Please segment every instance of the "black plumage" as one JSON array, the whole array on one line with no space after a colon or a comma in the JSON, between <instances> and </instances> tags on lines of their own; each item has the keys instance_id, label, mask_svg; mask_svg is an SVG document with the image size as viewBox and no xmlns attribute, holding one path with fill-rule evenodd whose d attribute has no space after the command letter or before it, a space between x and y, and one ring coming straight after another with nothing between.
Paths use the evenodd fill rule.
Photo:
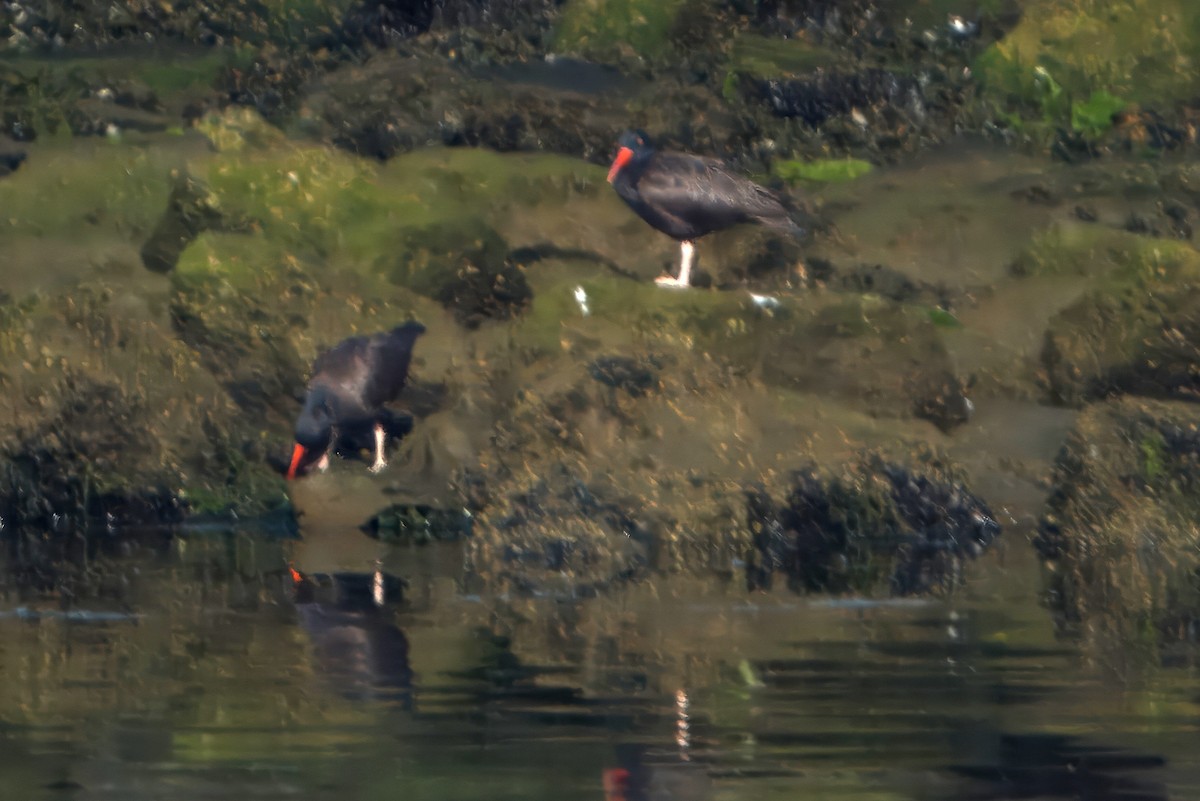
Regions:
<instances>
[{"instance_id":1,"label":"black plumage","mask_svg":"<svg viewBox=\"0 0 1200 801\"><path fill-rule=\"evenodd\" d=\"M792 220L786 207L767 189L731 171L720 160L655 149L644 132L628 131L618 139L619 148L607 178L620 197L644 220L656 229L681 242L682 260L679 278L659 277L658 284L687 287L694 253L693 242L704 235L742 223L761 223L799 238L806 232Z\"/></svg>"},{"instance_id":2,"label":"black plumage","mask_svg":"<svg viewBox=\"0 0 1200 801\"><path fill-rule=\"evenodd\" d=\"M406 383L415 340L426 330L419 322L408 322L388 332L348 338L315 359L304 406L295 423L296 444L287 475L291 478L310 464L326 456L331 449L340 452L354 452L373 442L376 457L372 470L377 471L384 466L383 446L386 439L406 432L405 421L384 406L399 396Z\"/></svg>"}]
</instances>

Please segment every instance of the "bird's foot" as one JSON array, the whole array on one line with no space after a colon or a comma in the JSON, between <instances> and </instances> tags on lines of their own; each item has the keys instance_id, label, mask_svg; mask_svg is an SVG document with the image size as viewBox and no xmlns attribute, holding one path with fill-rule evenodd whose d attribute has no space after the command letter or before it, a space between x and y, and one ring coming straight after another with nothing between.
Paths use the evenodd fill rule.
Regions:
<instances>
[{"instance_id":1,"label":"bird's foot","mask_svg":"<svg viewBox=\"0 0 1200 801\"><path fill-rule=\"evenodd\" d=\"M376 474L383 470L387 465L386 461L382 459L377 459L371 466L369 470L372 474Z\"/></svg>"},{"instance_id":2,"label":"bird's foot","mask_svg":"<svg viewBox=\"0 0 1200 801\"><path fill-rule=\"evenodd\" d=\"M690 284L679 279L668 275L669 276L661 276L655 279L656 285L666 288L689 288Z\"/></svg>"},{"instance_id":3,"label":"bird's foot","mask_svg":"<svg viewBox=\"0 0 1200 801\"><path fill-rule=\"evenodd\" d=\"M321 472L325 472L328 468L330 463L328 454L324 454L318 462L316 466L317 470Z\"/></svg>"}]
</instances>

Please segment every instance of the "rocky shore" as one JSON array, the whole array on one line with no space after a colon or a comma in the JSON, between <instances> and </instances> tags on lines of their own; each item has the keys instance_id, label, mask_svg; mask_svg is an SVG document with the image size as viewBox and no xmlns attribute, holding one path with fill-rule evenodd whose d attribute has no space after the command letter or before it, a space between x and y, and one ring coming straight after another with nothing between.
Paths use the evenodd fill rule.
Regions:
<instances>
[{"instance_id":1,"label":"rocky shore","mask_svg":"<svg viewBox=\"0 0 1200 801\"><path fill-rule=\"evenodd\" d=\"M1020 549L1028 532L1046 567L1047 599L1066 627L1114 624L1165 639L1194 639L1195 526L1189 500L1196 448L1200 257L1191 240L1200 194L1194 168L1195 72L1177 66L1194 48L1200 13L1149 0L1110 15L1093 2L879 3L619 0L461 0L433 3L188 3L38 4L16 0L0 23L0 241L8 258L0 301L0 512L5 532L38 538L208 517L338 519L384 538L462 538L470 569L499 590L582 594L663 572L689 571L815 593L951 593L1002 532ZM791 199L812 230L799 245L757 228L706 238L697 290L666 292L651 282L677 258L676 244L638 221L604 181L617 132L645 127L670 146L719 157ZM340 339L416 318L425 324L406 401L415 425L378 478L353 461L291 484L280 474L313 356ZM1106 42L1119 69L1100 68L1092 55ZM353 501L329 507L331 486Z\"/></svg>"}]
</instances>

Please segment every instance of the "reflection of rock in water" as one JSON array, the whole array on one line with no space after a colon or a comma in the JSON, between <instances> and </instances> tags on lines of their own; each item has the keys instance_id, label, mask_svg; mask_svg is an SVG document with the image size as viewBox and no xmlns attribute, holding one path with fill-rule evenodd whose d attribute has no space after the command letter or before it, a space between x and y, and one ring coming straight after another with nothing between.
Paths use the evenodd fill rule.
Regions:
<instances>
[{"instance_id":1,"label":"reflection of rock in water","mask_svg":"<svg viewBox=\"0 0 1200 801\"><path fill-rule=\"evenodd\" d=\"M952 766L951 771L977 781L972 789L964 794L954 793L957 799L1063 798L1102 801L1166 801L1171 797L1164 784L1147 776L1145 772L1165 766L1166 760L1160 756L1134 753L1117 749L1085 745L1073 738L1054 735L1008 735L1001 739L996 764Z\"/></svg>"},{"instance_id":2,"label":"reflection of rock in water","mask_svg":"<svg viewBox=\"0 0 1200 801\"><path fill-rule=\"evenodd\" d=\"M408 656L408 642L404 633L392 622L389 611L402 598L403 580L379 572L371 574L347 573L303 575L293 570L295 601L300 623L311 639L314 667L344 697L356 699L384 699L411 702L411 673Z\"/></svg>"}]
</instances>

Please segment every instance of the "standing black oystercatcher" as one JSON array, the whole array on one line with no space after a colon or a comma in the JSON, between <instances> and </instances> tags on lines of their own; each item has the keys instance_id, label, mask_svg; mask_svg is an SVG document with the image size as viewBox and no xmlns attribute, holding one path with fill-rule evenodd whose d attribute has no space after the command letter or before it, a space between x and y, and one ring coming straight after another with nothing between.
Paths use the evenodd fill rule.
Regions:
<instances>
[{"instance_id":1,"label":"standing black oystercatcher","mask_svg":"<svg viewBox=\"0 0 1200 801\"><path fill-rule=\"evenodd\" d=\"M644 131L626 131L618 140L619 148L608 175L608 180L622 199L651 226L681 242L682 260L678 278L663 276L655 280L661 286L688 287L695 254L694 241L702 236L740 223L757 222L799 237L806 232L791 219L783 204L766 189L744 177L734 174L720 161L676 152L655 150Z\"/></svg>"},{"instance_id":2,"label":"standing black oystercatcher","mask_svg":"<svg viewBox=\"0 0 1200 801\"><path fill-rule=\"evenodd\" d=\"M323 468L330 451L355 451L373 439L375 459L370 471L377 472L386 466L383 447L387 437L400 429L399 418L383 406L397 397L405 386L414 343L426 329L419 322L408 322L386 333L348 338L315 359L304 406L295 423L296 444L287 474L288 479L295 478L299 470L319 459Z\"/></svg>"}]
</instances>

